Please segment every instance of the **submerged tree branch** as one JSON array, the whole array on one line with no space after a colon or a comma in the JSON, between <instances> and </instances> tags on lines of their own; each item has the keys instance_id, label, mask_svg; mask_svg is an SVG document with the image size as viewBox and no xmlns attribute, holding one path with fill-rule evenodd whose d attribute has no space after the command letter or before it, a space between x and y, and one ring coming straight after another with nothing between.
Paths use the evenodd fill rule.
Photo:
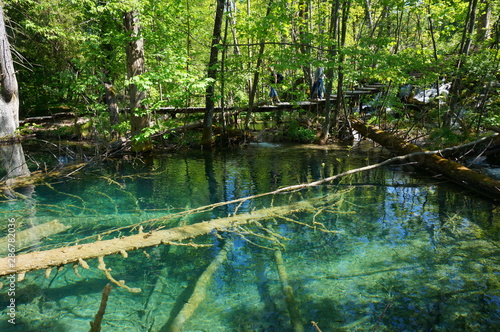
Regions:
<instances>
[{"instance_id":1,"label":"submerged tree branch","mask_svg":"<svg viewBox=\"0 0 500 332\"><path fill-rule=\"evenodd\" d=\"M169 332L181 332L185 324L192 316L201 303L204 301L208 287L212 281L214 273L218 270L221 265L225 262L233 244L232 242L227 242L215 258L202 274L197 281L194 289L188 301L184 301L185 303L179 313L175 317L170 325L165 330Z\"/></svg>"}]
</instances>

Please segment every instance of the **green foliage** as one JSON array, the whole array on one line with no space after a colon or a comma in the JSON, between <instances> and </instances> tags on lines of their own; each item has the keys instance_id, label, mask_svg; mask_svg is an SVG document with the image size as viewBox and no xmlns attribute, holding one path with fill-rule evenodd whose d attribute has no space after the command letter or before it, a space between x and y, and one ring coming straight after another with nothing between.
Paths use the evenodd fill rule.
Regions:
<instances>
[{"instance_id":1,"label":"green foliage","mask_svg":"<svg viewBox=\"0 0 500 332\"><path fill-rule=\"evenodd\" d=\"M446 1L351 1L347 17L345 46L339 42L340 36L331 36L332 7L335 2L251 0L248 4L235 0L232 12L226 11L228 25L226 39L228 46L218 46L225 51L224 67L218 64L220 72L216 82L210 82L206 77L213 28L214 0L172 0L161 1L145 0L75 1L29 0L6 0L6 11L10 22L13 48L22 56L18 58L18 76L22 116L46 114L49 107L63 104L99 120L98 126L106 134L110 129L105 127L104 83L112 83L121 110L128 107L127 86L133 82L147 94L146 103L152 114L160 107L204 106L206 86L215 83L216 104L220 104L223 96L226 106L244 107L248 104L249 94L255 71L259 71L260 79L256 100L268 100L268 66L272 65L286 76L286 82L280 86L280 97L287 101L299 101L307 98L311 78L304 75L320 65L335 72L331 78L335 90L339 71L343 74L346 89L369 82L382 82L395 87L409 82L424 88L443 78L464 77L463 84L458 94L462 107L474 108L485 87L498 82L498 49L492 46L498 39L498 31L493 31L490 39L474 41L473 46L459 70L457 50L462 37L468 2ZM138 10L142 36L145 42L145 61L147 72L127 80L125 46L129 39L123 28L123 12ZM498 101L493 97L488 99L481 117L470 117L467 121L483 120L485 124L497 121L490 115L498 110ZM492 6L491 27L498 26L499 6ZM264 43L262 64L257 68L260 43ZM476 25L484 11L484 3L480 3ZM144 132L145 137L162 128L154 127ZM124 133L125 124L114 129ZM371 16L372 27L368 25L367 11ZM340 16L339 34L342 28ZM309 136L303 132L297 136ZM390 121L388 117L379 120Z\"/></svg>"},{"instance_id":2,"label":"green foliage","mask_svg":"<svg viewBox=\"0 0 500 332\"><path fill-rule=\"evenodd\" d=\"M444 127L442 128L435 128L433 132L431 132L429 136L431 143L434 148L439 148L461 144L467 139L468 135L459 132L448 127Z\"/></svg>"},{"instance_id":3,"label":"green foliage","mask_svg":"<svg viewBox=\"0 0 500 332\"><path fill-rule=\"evenodd\" d=\"M294 120L289 123L285 133L285 138L290 141L294 142L303 143L312 143L317 139L315 131L309 128L306 128L301 125L298 120Z\"/></svg>"}]
</instances>

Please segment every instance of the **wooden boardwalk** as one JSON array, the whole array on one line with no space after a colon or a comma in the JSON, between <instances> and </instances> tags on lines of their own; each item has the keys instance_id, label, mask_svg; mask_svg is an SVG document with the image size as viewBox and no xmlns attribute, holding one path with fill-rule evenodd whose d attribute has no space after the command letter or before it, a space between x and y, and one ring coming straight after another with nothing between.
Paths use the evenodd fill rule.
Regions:
<instances>
[{"instance_id":1,"label":"wooden boardwalk","mask_svg":"<svg viewBox=\"0 0 500 332\"><path fill-rule=\"evenodd\" d=\"M322 99L320 100L313 100L290 102L282 102L274 105L268 104L262 104L256 105L252 108L252 112L270 112L278 110L283 110L304 109L322 106L326 103L326 99ZM369 84L350 90L346 90L344 93L344 98L349 99L355 99L359 100L361 96L375 94L381 92L385 89L386 85L377 83L378 84ZM205 107L191 107L183 108L165 107L157 110L158 113L169 114L173 116L177 114L184 114L205 113ZM224 112L244 112L248 111L248 107L240 108L224 108ZM215 107L214 112L222 112L222 107ZM332 101L337 100L337 95L332 95L330 99Z\"/></svg>"},{"instance_id":2,"label":"wooden boardwalk","mask_svg":"<svg viewBox=\"0 0 500 332\"><path fill-rule=\"evenodd\" d=\"M255 105L252 109L252 112L271 112L279 110L310 109L316 109L322 106L326 103L326 99L320 100L312 100L292 102L282 102L276 105L264 104ZM352 90L346 90L344 93L344 98L359 100L361 96L375 94L384 91L387 85L376 83L378 84L369 84L358 87ZM76 113L68 112L59 112L49 116L31 117L20 121L21 124L28 123L42 123L59 121L67 119L73 119L77 117ZM191 114L204 113L206 109L205 107L187 107L183 108L167 107L163 107L154 111L160 114L168 114L174 117L178 114ZM224 108L224 112L239 113L248 111L248 107L240 108L230 107L232 108ZM214 110L215 113L220 113L223 109L217 106ZM337 99L337 95L332 95L330 99L331 101L335 101Z\"/></svg>"}]
</instances>

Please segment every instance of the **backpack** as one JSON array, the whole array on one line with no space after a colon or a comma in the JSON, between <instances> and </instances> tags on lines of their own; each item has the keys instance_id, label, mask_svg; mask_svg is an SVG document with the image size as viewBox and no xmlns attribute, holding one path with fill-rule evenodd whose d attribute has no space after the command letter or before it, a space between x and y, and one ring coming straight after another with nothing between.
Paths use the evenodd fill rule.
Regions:
<instances>
[{"instance_id":1,"label":"backpack","mask_svg":"<svg viewBox=\"0 0 500 332\"><path fill-rule=\"evenodd\" d=\"M284 77L281 73L277 73L277 83L282 83L284 81Z\"/></svg>"}]
</instances>

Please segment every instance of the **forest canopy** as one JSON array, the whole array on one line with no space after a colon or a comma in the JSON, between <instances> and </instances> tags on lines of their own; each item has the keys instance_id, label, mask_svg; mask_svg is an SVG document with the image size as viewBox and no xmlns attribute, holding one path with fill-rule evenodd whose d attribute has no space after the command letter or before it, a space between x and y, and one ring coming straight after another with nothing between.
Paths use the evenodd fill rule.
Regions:
<instances>
[{"instance_id":1,"label":"forest canopy","mask_svg":"<svg viewBox=\"0 0 500 332\"><path fill-rule=\"evenodd\" d=\"M149 135L173 126L172 119L156 116L156 111L163 107L183 108L206 105L208 99L219 107L245 107L268 99L268 68L272 66L286 77L279 91L283 99L290 102L308 99L315 68L324 66L327 79L326 90L332 94L354 87L373 82L382 83L394 89L410 84L421 89L449 81L450 86L444 110L434 117L447 126L453 117L462 115L464 110L471 110L466 119L469 129L499 123L499 70L500 2L496 0L445 1L357 0L171 0L162 1L140 0L63 0L6 0L4 6L19 84L21 118L53 113L61 109L71 109L81 115L91 117L96 131L106 137L113 131L124 133L130 129L129 119L123 111L130 108L131 86L136 87L140 103L147 106L139 110L132 107L138 117L147 117L148 123L141 126L139 132ZM132 76L127 61L127 45L143 40L143 69ZM125 27L124 20L127 13L132 13L137 31L132 32ZM115 98L118 119L110 119L109 97ZM394 90L391 108L401 107ZM217 19L217 10L224 14ZM217 22L220 26L216 36Z\"/></svg>"}]
</instances>

